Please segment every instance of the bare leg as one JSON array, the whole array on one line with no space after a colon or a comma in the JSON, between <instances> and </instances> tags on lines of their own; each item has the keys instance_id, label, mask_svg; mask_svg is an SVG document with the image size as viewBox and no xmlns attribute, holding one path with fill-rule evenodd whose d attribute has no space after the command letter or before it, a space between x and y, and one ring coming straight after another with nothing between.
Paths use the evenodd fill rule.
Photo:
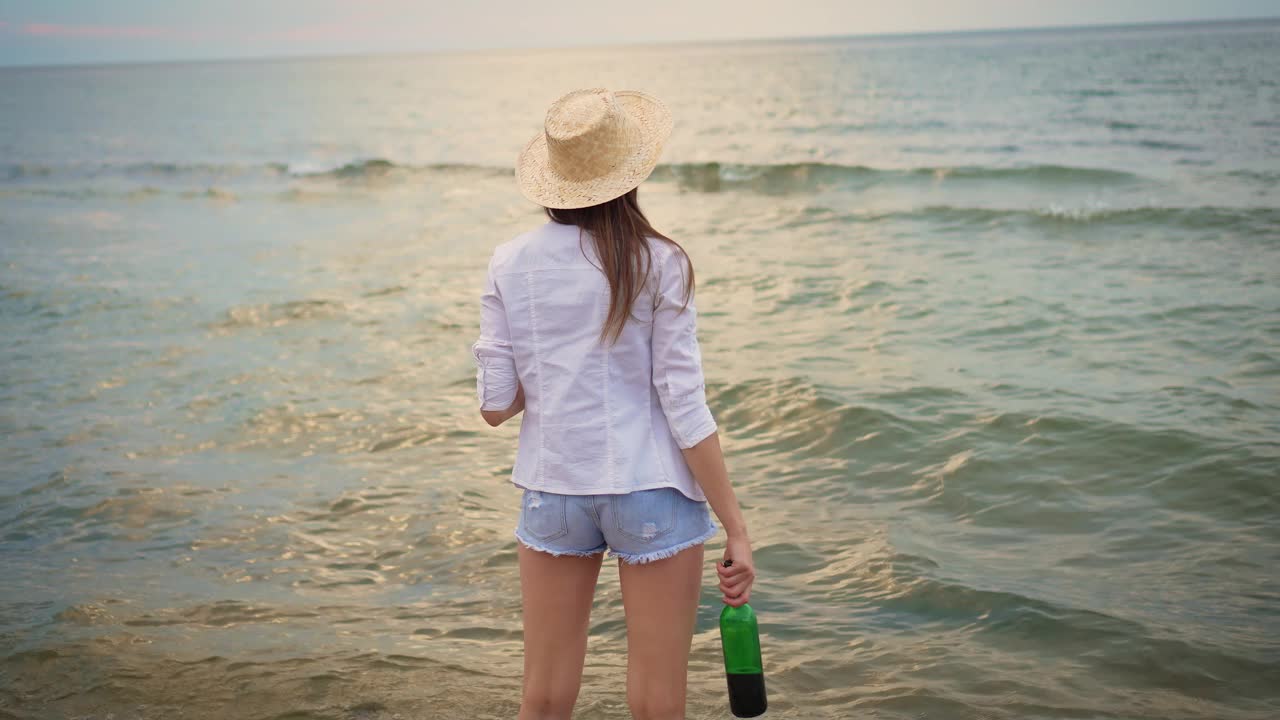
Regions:
<instances>
[{"instance_id":1,"label":"bare leg","mask_svg":"<svg viewBox=\"0 0 1280 720\"><path fill-rule=\"evenodd\" d=\"M702 581L704 545L697 545L670 557L644 564L630 565L619 559L619 568L627 626L628 654L627 698L634 720L685 720L688 661Z\"/></svg>"},{"instance_id":2,"label":"bare leg","mask_svg":"<svg viewBox=\"0 0 1280 720\"><path fill-rule=\"evenodd\" d=\"M518 720L569 720L579 692L585 657L590 612L603 554L588 557L556 556L533 550L517 541L523 606L524 650L524 674L522 700Z\"/></svg>"}]
</instances>

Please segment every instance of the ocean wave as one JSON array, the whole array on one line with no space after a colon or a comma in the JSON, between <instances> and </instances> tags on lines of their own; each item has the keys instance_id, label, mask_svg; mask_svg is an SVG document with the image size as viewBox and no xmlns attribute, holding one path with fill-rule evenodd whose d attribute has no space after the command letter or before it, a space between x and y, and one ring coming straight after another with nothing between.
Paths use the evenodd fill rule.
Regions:
<instances>
[{"instance_id":1,"label":"ocean wave","mask_svg":"<svg viewBox=\"0 0 1280 720\"><path fill-rule=\"evenodd\" d=\"M1141 125L1131 122L1115 120L1110 120L1105 122L1105 126L1109 129L1114 130L1122 130L1126 131L1139 129Z\"/></svg>"},{"instance_id":2,"label":"ocean wave","mask_svg":"<svg viewBox=\"0 0 1280 720\"><path fill-rule=\"evenodd\" d=\"M421 174L454 173L486 175L507 175L515 172L511 169L485 165L462 163L400 164L384 159L376 158L345 163L336 167L314 168L302 165L295 165L286 166L288 174L298 178L354 180L385 178L397 175L412 176Z\"/></svg>"},{"instance_id":3,"label":"ocean wave","mask_svg":"<svg viewBox=\"0 0 1280 720\"><path fill-rule=\"evenodd\" d=\"M1113 169L1051 165L1039 165L1012 167L968 166L931 166L895 169L813 162L772 164L745 164L707 162L658 165L651 178L656 181L676 182L685 189L707 192L744 188L767 192L808 191L832 186L867 187L885 182L902 182L1011 181L1051 185L1077 184L1110 185L1141 182L1143 178L1136 174Z\"/></svg>"},{"instance_id":4,"label":"ocean wave","mask_svg":"<svg viewBox=\"0 0 1280 720\"><path fill-rule=\"evenodd\" d=\"M884 168L816 162L782 163L737 163L713 161L708 162L659 164L650 179L660 182L676 182L688 189L712 191L738 187L782 191L812 189L829 184L868 184L880 181L956 181L1005 180L1050 184L1084 184L1131 183L1144 179L1136 174L1113 169L1051 165L1008 167L968 166L933 166L898 168ZM371 158L326 165L302 163L223 164L155 162L53 165L18 163L0 166L0 177L10 182L64 178L92 179L103 176L134 176L176 178L218 178L242 176L289 179L326 179L346 181L438 174L512 175L512 168L470 163L405 164L382 158Z\"/></svg>"},{"instance_id":5,"label":"ocean wave","mask_svg":"<svg viewBox=\"0 0 1280 720\"><path fill-rule=\"evenodd\" d=\"M711 388L709 399L722 423L731 430L742 451L747 454L776 452L801 453L811 457L842 457L852 449L873 441L878 444L910 437L919 430L914 422L888 410L889 403L879 403L875 406L847 403L812 382L799 377L779 378L757 378ZM943 396L952 392L942 388L921 388L922 392Z\"/></svg>"},{"instance_id":6,"label":"ocean wave","mask_svg":"<svg viewBox=\"0 0 1280 720\"><path fill-rule=\"evenodd\" d=\"M1106 88L1085 88L1072 92L1066 93L1066 95L1084 98L1099 97L1114 97L1120 94L1117 90Z\"/></svg>"},{"instance_id":7,"label":"ocean wave","mask_svg":"<svg viewBox=\"0 0 1280 720\"><path fill-rule=\"evenodd\" d=\"M1223 174L1227 177L1254 182L1270 187L1280 184L1280 171L1269 171L1259 170L1241 169L1230 171Z\"/></svg>"},{"instance_id":8,"label":"ocean wave","mask_svg":"<svg viewBox=\"0 0 1280 720\"><path fill-rule=\"evenodd\" d=\"M1262 236L1280 234L1280 208L1268 207L1132 207L1126 208L1050 206L1042 208L996 208L935 205L898 210L840 213L814 207L795 224L811 224L816 221L834 222L874 223L904 221L991 226L1017 223L1047 226L1103 226L1130 225L1242 231Z\"/></svg>"},{"instance_id":9,"label":"ocean wave","mask_svg":"<svg viewBox=\"0 0 1280 720\"><path fill-rule=\"evenodd\" d=\"M79 178L90 182L77 182L75 169L33 165L0 166L0 193L0 197L34 196L79 200L99 198L139 201L176 197L184 200L229 203L264 195L281 202L325 202L347 195L352 184L370 192L428 175L471 176L474 180L511 175L510 169L468 164L404 165L376 159L323 168L268 163L255 169L260 178L276 178L275 182L239 184L230 176L255 172L250 166L179 165L162 163L105 166ZM769 194L799 194L832 188L855 191L883 184L919 185L925 190L941 182L985 182L1047 185L1049 193L1062 184L1100 185L1142 182L1141 176L1107 169L1047 165L1018 168L970 167L930 167L891 169L812 163L778 164L731 164L712 162L658 165L650 179L654 183L673 183L688 192L742 191ZM993 207L976 205L932 205L857 209L812 204L781 224L779 228L850 223L920 222L977 227L1016 225L1073 227L1156 226L1198 230L1236 231L1268 240L1280 233L1280 208L1259 205L1225 206L1080 206L1052 203L1039 207ZM1280 183L1279 174L1265 171L1235 170L1221 174L1234 180L1269 185ZM141 184L93 183L93 178L114 168L119 174L144 178ZM171 176L174 182L156 181L154 174Z\"/></svg>"},{"instance_id":10,"label":"ocean wave","mask_svg":"<svg viewBox=\"0 0 1280 720\"><path fill-rule=\"evenodd\" d=\"M1229 686L1245 696L1255 696L1272 668L1257 658L1229 652L1212 644L1171 636L1162 628L1122 614L1079 607L1032 597L1015 591L981 588L964 582L933 577L937 573L893 572L893 577L880 588L864 588L865 595L876 599L888 618L912 617L919 622L944 622L962 625L968 632L1005 645L1044 648L1046 638L1053 638L1054 651L1068 657L1085 657L1110 671L1165 678L1174 686Z\"/></svg>"},{"instance_id":11,"label":"ocean wave","mask_svg":"<svg viewBox=\"0 0 1280 720\"><path fill-rule=\"evenodd\" d=\"M93 179L101 177L157 177L175 179L186 177L200 178L250 176L281 176L288 173L288 165L278 163L246 164L187 163L143 161L120 163L76 163L56 165L33 163L13 163L0 166L0 181L21 182L37 179Z\"/></svg>"},{"instance_id":12,"label":"ocean wave","mask_svg":"<svg viewBox=\"0 0 1280 720\"><path fill-rule=\"evenodd\" d=\"M1146 149L1157 150L1186 151L1196 152L1205 150L1202 146L1163 140L1149 139L1141 139L1131 143L1121 143L1124 144L1129 144Z\"/></svg>"},{"instance_id":13,"label":"ocean wave","mask_svg":"<svg viewBox=\"0 0 1280 720\"><path fill-rule=\"evenodd\" d=\"M1121 604L1086 592L1060 592L1029 579L999 580L1000 573L962 571L962 567L886 546L878 552L838 553L822 571L810 571L810 582L821 587L829 600L847 607L866 604L875 609L857 616L858 631L889 633L925 626L990 647L999 647L1014 652L1031 651L1079 661L1105 675L1112 673L1178 689L1180 693L1192 697L1207 688L1249 698L1265 697L1274 673L1265 656L1252 649L1262 643L1222 643L1218 637L1165 621L1159 602L1136 596Z\"/></svg>"},{"instance_id":14,"label":"ocean wave","mask_svg":"<svg viewBox=\"0 0 1280 720\"><path fill-rule=\"evenodd\" d=\"M1081 208L1058 206L1034 210L1002 210L988 211L997 216L1025 219L1035 222L1073 225L1105 224L1171 226L1193 229L1239 230L1259 233L1280 231L1280 209L1272 207L1244 207L1238 208L1209 206L1185 207Z\"/></svg>"}]
</instances>

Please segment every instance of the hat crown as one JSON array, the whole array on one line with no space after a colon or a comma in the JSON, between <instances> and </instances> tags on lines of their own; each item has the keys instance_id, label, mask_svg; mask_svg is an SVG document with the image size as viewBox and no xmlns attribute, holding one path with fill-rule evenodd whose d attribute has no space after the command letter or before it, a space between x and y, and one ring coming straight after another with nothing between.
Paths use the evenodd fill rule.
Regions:
<instances>
[{"instance_id":1,"label":"hat crown","mask_svg":"<svg viewBox=\"0 0 1280 720\"><path fill-rule=\"evenodd\" d=\"M557 100L548 110L544 125L548 154L548 164L555 173L571 181L586 181L606 175L619 165L640 144L641 132L635 121L621 106L612 92L602 88L593 88L569 93Z\"/></svg>"}]
</instances>

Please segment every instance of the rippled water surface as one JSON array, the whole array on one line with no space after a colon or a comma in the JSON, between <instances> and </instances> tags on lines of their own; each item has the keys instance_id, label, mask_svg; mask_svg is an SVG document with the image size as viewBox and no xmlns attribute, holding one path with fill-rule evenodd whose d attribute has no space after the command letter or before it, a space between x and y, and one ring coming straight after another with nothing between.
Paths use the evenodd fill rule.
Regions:
<instances>
[{"instance_id":1,"label":"rippled water surface","mask_svg":"<svg viewBox=\"0 0 1280 720\"><path fill-rule=\"evenodd\" d=\"M519 494L509 481L518 426L490 429L477 417L471 356L484 268L493 246L545 219L516 193L510 164L553 98L577 85L648 89L672 105L677 125L661 166L640 193L651 219L690 250L698 272L700 327L710 401L754 538L771 718L1271 718L1280 711L1280 85L1280 24L1257 24L278 62L0 70L0 715L15 718L306 718L515 717L521 680L520 599L514 539ZM606 565L597 593L578 718L625 718L625 622L614 568ZM712 542L690 671L690 718L728 717L712 567L724 536Z\"/></svg>"}]
</instances>

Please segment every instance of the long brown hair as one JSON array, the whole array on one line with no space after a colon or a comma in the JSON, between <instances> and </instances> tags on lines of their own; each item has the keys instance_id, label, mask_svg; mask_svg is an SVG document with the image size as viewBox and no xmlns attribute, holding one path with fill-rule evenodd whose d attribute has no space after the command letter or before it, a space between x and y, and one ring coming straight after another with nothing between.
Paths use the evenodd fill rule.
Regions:
<instances>
[{"instance_id":1,"label":"long brown hair","mask_svg":"<svg viewBox=\"0 0 1280 720\"><path fill-rule=\"evenodd\" d=\"M577 225L591 236L611 291L610 308L601 330L601 340L617 341L633 308L633 304L648 278L652 263L652 254L646 236L655 237L676 247L685 258L687 266L685 296L681 311L686 308L694 292L694 275L691 260L678 243L654 229L640 208L637 199L638 189L634 188L624 195L597 205L573 209L544 208L549 218L556 223Z\"/></svg>"}]
</instances>

